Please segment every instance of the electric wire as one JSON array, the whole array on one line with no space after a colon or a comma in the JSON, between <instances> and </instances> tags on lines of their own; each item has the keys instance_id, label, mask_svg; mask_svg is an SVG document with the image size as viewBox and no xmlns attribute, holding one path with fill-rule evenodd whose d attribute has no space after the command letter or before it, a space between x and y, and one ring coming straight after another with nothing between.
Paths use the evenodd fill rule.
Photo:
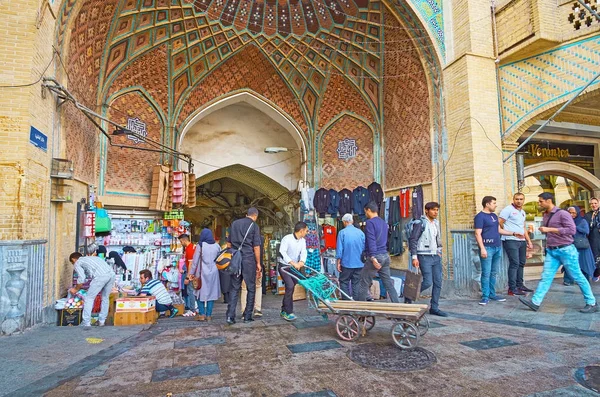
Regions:
<instances>
[{"instance_id":1,"label":"electric wire","mask_svg":"<svg viewBox=\"0 0 600 397\"><path fill-rule=\"evenodd\" d=\"M54 61L56 54L54 50L50 61L44 69L40 75L38 79L33 82L24 84L8 85L0 85L0 88L23 88L32 86L38 84L43 78L45 74L48 70Z\"/></svg>"}]
</instances>

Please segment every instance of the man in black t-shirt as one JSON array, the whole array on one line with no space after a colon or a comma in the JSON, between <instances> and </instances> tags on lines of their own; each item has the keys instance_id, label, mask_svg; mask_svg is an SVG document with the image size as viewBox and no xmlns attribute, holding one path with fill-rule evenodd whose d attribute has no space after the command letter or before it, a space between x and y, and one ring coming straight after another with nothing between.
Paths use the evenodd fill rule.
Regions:
<instances>
[{"instance_id":1,"label":"man in black t-shirt","mask_svg":"<svg viewBox=\"0 0 600 397\"><path fill-rule=\"evenodd\" d=\"M259 226L255 223L258 217L258 210L253 207L248 209L246 217L235 221L231 224L228 240L228 246L235 249L241 248L242 260L242 271L240 275L235 275L231 276L231 288L227 312L227 323L230 325L235 324L235 314L241 287L242 280L245 282L248 293L243 318L244 322L253 321L253 311L255 299L257 274L261 272L260 255L261 238Z\"/></svg>"}]
</instances>

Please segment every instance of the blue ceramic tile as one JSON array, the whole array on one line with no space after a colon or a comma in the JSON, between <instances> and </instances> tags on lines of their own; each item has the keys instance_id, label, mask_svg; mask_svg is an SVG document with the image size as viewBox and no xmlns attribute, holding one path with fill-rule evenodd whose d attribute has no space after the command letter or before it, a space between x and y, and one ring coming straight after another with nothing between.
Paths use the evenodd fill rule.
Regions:
<instances>
[{"instance_id":1,"label":"blue ceramic tile","mask_svg":"<svg viewBox=\"0 0 600 397\"><path fill-rule=\"evenodd\" d=\"M329 390L322 390L324 391L305 393L296 393L288 395L287 397L337 397L337 396L333 391Z\"/></svg>"},{"instance_id":2,"label":"blue ceramic tile","mask_svg":"<svg viewBox=\"0 0 600 397\"><path fill-rule=\"evenodd\" d=\"M510 346L519 345L519 343L507 339L501 338L488 338L486 339L482 339L465 342L459 342L463 345L472 348L476 350L485 350Z\"/></svg>"}]
</instances>

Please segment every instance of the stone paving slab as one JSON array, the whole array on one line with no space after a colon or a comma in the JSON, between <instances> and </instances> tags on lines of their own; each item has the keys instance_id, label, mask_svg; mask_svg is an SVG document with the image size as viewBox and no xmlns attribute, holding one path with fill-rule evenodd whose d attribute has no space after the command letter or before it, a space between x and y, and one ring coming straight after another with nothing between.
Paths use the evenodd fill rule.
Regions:
<instances>
[{"instance_id":1,"label":"stone paving slab","mask_svg":"<svg viewBox=\"0 0 600 397\"><path fill-rule=\"evenodd\" d=\"M219 375L221 372L218 364L214 363L210 364L204 364L192 366L179 367L162 369L155 370L152 375L151 382L161 382L167 380L172 380L196 377L212 375Z\"/></svg>"}]
</instances>

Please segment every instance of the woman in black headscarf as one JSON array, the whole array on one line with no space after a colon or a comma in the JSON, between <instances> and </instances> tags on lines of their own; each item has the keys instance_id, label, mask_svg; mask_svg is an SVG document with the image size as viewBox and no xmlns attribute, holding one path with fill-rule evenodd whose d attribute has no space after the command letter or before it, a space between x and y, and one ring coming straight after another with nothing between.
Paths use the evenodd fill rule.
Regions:
<instances>
[{"instance_id":1,"label":"woman in black headscarf","mask_svg":"<svg viewBox=\"0 0 600 397\"><path fill-rule=\"evenodd\" d=\"M108 255L108 259L112 259L113 260L115 265L121 268L126 271L128 269L127 268L124 262L118 252L114 251L111 251Z\"/></svg>"},{"instance_id":2,"label":"woman in black headscarf","mask_svg":"<svg viewBox=\"0 0 600 397\"><path fill-rule=\"evenodd\" d=\"M590 232L590 226L581 214L580 208L576 206L571 206L568 210L574 220L576 227L576 234L572 237L574 237L576 247L579 253L579 264L584 277L589 281L594 273L595 267L595 262L593 254L588 241L588 236ZM566 285L572 285L574 281L565 268L564 283ZM588 247L581 246L577 246L581 240Z\"/></svg>"}]
</instances>

